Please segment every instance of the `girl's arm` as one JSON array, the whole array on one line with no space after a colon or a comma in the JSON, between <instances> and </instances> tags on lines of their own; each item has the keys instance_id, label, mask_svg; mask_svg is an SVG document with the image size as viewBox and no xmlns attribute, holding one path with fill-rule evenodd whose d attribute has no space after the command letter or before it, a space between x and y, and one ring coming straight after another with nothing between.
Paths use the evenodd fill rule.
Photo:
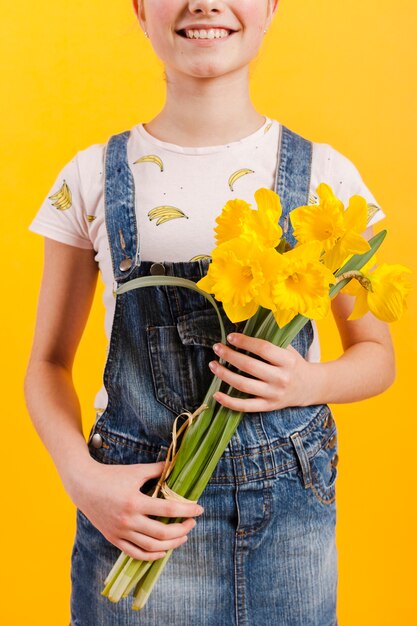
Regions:
<instances>
[{"instance_id":1,"label":"girl's arm","mask_svg":"<svg viewBox=\"0 0 417 626\"><path fill-rule=\"evenodd\" d=\"M40 294L34 342L25 380L25 392L29 411L36 430L53 459L64 486L75 505L80 508L109 541L134 558L153 560L165 554L165 550L176 547L186 540L186 535L196 523L193 519L168 526L148 517L150 515L191 518L203 512L199 505L168 502L145 495L138 490L148 479L160 476L164 463L112 466L100 464L90 457L82 429L81 409L72 379L72 367L76 351L90 311L97 279L97 269L93 252L45 239L45 263Z\"/></svg>"},{"instance_id":2,"label":"girl's arm","mask_svg":"<svg viewBox=\"0 0 417 626\"><path fill-rule=\"evenodd\" d=\"M220 403L235 410L251 412L275 410L289 406L303 406L315 404L354 402L380 394L393 383L395 376L395 361L393 347L388 326L369 313L354 321L347 320L353 308L354 297L339 292L332 302L332 310L342 342L344 352L339 358L327 362L315 363L307 362L292 346L286 349L278 348L269 342L234 333L228 339L233 346L261 357L265 362L237 352L231 348L218 343L214 348L216 354L244 372L255 378L249 378L232 372L214 362L209 366L216 375L230 385L253 396L245 400L232 398L218 391L215 397ZM363 235L367 238L372 237L372 228L368 228Z\"/></svg>"}]
</instances>

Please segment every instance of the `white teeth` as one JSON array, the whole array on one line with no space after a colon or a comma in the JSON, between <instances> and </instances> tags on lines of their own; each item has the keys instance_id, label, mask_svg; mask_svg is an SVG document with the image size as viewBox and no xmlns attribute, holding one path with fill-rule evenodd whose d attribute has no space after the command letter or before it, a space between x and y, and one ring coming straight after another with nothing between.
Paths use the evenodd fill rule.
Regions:
<instances>
[{"instance_id":1,"label":"white teeth","mask_svg":"<svg viewBox=\"0 0 417 626\"><path fill-rule=\"evenodd\" d=\"M204 29L196 30L186 30L185 32L187 38L206 39L211 39L224 38L229 35L229 31L225 29L212 29L206 30Z\"/></svg>"}]
</instances>

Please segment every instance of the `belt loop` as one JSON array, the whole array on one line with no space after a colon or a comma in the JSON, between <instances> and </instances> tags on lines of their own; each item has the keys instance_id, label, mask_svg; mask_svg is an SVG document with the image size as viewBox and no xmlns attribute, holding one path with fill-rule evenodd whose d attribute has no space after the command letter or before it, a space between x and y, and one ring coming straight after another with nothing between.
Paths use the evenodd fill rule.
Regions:
<instances>
[{"instance_id":1,"label":"belt loop","mask_svg":"<svg viewBox=\"0 0 417 626\"><path fill-rule=\"evenodd\" d=\"M292 441L301 467L304 483L305 488L308 488L312 486L312 482L310 465L309 460L302 442L301 436L297 431L290 436Z\"/></svg>"}]
</instances>

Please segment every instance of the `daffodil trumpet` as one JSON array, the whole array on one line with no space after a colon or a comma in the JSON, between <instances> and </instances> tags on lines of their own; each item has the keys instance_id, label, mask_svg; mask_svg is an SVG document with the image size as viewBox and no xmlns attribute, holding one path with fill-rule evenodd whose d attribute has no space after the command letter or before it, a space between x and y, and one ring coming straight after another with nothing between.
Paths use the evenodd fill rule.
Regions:
<instances>
[{"instance_id":1,"label":"daffodil trumpet","mask_svg":"<svg viewBox=\"0 0 417 626\"><path fill-rule=\"evenodd\" d=\"M257 211L240 199L228 202L217 220L216 236L217 242L207 274L197 284L181 278L164 276L139 278L126 283L117 290L118 294L142 287L166 285L194 289L210 302L217 312L222 342L226 342L224 326L216 301L221 301L225 312L233 322L246 321L243 334L267 340L279 347L286 348L310 319L323 319L328 312L330 299L351 282L359 279L370 288L382 278L373 281L362 268L371 263L386 234L384 230L367 242L360 235L366 224L365 202L357 196L351 199L346 215L342 214L341 204L327 185L318 187L321 202L319 219L314 231L310 207L296 208L294 231L299 233L299 244L289 250L280 226L281 206L278 195L267 189L259 189L255 195ZM212 395L221 388L221 380L214 375L198 415L184 429L173 432L177 447L170 460L169 472L164 473L162 481L172 492L195 502L201 496L218 462L244 415L216 403ZM140 610L144 606L173 551L169 550L163 558L153 562L135 560L122 552L105 580L102 594L114 603L133 592L133 609ZM401 306L397 302L408 292L404 273L396 265L394 271L385 270L384 275L400 277L400 289L391 288L393 304L388 307L391 318ZM243 393L230 387L226 393L235 397L247 397ZM165 497L160 486L152 493L153 497ZM179 521L169 518L159 518L164 524ZM366 307L362 298L361 311ZM368 305L378 308L373 301Z\"/></svg>"}]
</instances>

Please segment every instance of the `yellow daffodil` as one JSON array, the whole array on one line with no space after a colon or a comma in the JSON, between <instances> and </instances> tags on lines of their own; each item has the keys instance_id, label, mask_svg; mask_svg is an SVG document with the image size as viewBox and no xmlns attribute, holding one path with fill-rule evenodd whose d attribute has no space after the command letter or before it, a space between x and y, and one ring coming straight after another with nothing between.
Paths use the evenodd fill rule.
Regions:
<instances>
[{"instance_id":1,"label":"yellow daffodil","mask_svg":"<svg viewBox=\"0 0 417 626\"><path fill-rule=\"evenodd\" d=\"M357 195L350 198L348 209L344 210L343 204L334 194L331 188L323 182L316 189L320 200L319 204L295 208L289 215L294 229L294 236L300 244L315 240L321 241L324 253L323 260L326 266L333 271L339 268L349 255L369 251L369 244L361 234L366 228L368 216L368 206L365 199Z\"/></svg>"},{"instance_id":2,"label":"yellow daffodil","mask_svg":"<svg viewBox=\"0 0 417 626\"><path fill-rule=\"evenodd\" d=\"M242 200L231 200L225 206L221 214L216 220L218 225L215 229L217 243L221 244L237 237L242 237L249 243L254 242L261 248L276 247L282 235L282 230L278 224L282 211L279 195L265 187L256 191L255 198L258 209L254 211L249 204Z\"/></svg>"},{"instance_id":3,"label":"yellow daffodil","mask_svg":"<svg viewBox=\"0 0 417 626\"><path fill-rule=\"evenodd\" d=\"M392 322L398 320L406 307L406 299L411 290L411 284L408 275L412 271L403 265L397 264L391 265L384 264L375 268L373 272L362 271L363 279L360 283L357 279L351 279L348 290L346 287L341 290L356 296L354 308L348 319L355 320L361 317L370 310L376 318L386 322ZM369 288L364 288L365 284Z\"/></svg>"},{"instance_id":4,"label":"yellow daffodil","mask_svg":"<svg viewBox=\"0 0 417 626\"><path fill-rule=\"evenodd\" d=\"M260 289L260 303L263 307L271 309L278 324L281 328L289 322L299 313L313 319L321 319L325 317L329 308L329 285L336 282L332 272L318 260L322 249L321 242L313 241L299 246L281 255L277 253L274 259L268 258L270 269L268 274L263 267L265 282ZM269 288L269 293L266 289L267 284Z\"/></svg>"},{"instance_id":5,"label":"yellow daffodil","mask_svg":"<svg viewBox=\"0 0 417 626\"><path fill-rule=\"evenodd\" d=\"M252 210L250 204L243 200L239 199L235 199L227 202L221 213L216 219L218 226L214 229L216 234L216 240L218 245L240 236L243 233L244 225L248 219Z\"/></svg>"},{"instance_id":6,"label":"yellow daffodil","mask_svg":"<svg viewBox=\"0 0 417 626\"><path fill-rule=\"evenodd\" d=\"M218 246L213 250L212 259L207 275L197 282L197 286L209 293L213 293L217 300L221 301L226 314L233 323L245 320L255 314L259 306L259 291L265 279L263 275L261 261L264 251L257 246L248 244L243 238L234 238Z\"/></svg>"}]
</instances>

